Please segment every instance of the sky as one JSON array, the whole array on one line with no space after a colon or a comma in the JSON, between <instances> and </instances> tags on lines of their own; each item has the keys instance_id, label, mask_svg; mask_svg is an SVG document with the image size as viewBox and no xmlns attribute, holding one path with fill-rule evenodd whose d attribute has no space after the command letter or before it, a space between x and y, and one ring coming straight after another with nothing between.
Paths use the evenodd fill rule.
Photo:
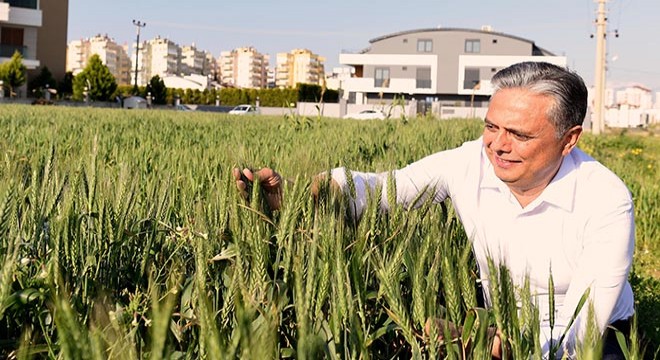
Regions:
<instances>
[{"instance_id":1,"label":"sky","mask_svg":"<svg viewBox=\"0 0 660 360\"><path fill-rule=\"evenodd\" d=\"M133 19L146 23L140 34L141 41L159 36L168 38L181 46L195 44L198 49L209 51L216 57L223 51L245 46L253 46L261 53L270 54L273 67L276 54L298 48L306 48L326 58L326 73L338 65L340 52L357 52L369 46L369 40L401 31L441 27L478 29L487 24L495 31L531 40L538 46L557 55L567 56L567 65L580 74L588 86L593 85L596 53L595 26L597 3L593 0L385 0L378 1L240 0L227 1L205 0L170 1L156 0L69 0L68 41L105 33L120 44L134 44L136 37L136 27L132 24ZM607 82L609 87L640 85L660 92L660 0L608 0Z\"/></svg>"}]
</instances>

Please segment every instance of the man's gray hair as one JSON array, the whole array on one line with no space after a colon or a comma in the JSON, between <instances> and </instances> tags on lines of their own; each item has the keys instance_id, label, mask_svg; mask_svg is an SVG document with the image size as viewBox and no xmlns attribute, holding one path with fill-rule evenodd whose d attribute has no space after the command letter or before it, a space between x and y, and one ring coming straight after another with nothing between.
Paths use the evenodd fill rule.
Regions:
<instances>
[{"instance_id":1,"label":"man's gray hair","mask_svg":"<svg viewBox=\"0 0 660 360\"><path fill-rule=\"evenodd\" d=\"M560 137L573 127L582 124L586 115L588 98L587 89L582 78L574 72L559 66L544 62L521 62L503 69L496 73L491 80L495 94L498 90L510 88L523 88L538 94L550 96L555 100L549 111L548 118L555 127L557 137Z\"/></svg>"}]
</instances>

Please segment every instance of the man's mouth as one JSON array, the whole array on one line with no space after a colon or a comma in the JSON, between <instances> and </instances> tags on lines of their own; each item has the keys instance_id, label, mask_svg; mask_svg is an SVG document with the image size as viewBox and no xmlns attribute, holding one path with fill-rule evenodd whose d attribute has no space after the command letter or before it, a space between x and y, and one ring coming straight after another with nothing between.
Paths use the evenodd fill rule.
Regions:
<instances>
[{"instance_id":1,"label":"man's mouth","mask_svg":"<svg viewBox=\"0 0 660 360\"><path fill-rule=\"evenodd\" d=\"M494 156L494 159L498 167L507 168L508 168L517 164L521 162L522 161L516 160L511 160L502 158L498 156Z\"/></svg>"}]
</instances>

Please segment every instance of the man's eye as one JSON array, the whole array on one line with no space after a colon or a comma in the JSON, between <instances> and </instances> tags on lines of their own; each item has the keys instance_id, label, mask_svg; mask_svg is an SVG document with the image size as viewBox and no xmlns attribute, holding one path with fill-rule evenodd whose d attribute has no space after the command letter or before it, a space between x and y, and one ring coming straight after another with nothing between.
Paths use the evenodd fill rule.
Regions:
<instances>
[{"instance_id":1,"label":"man's eye","mask_svg":"<svg viewBox=\"0 0 660 360\"><path fill-rule=\"evenodd\" d=\"M514 133L511 134L515 137L514 138L520 141L526 141L530 139L530 137L526 135L522 134Z\"/></svg>"},{"instance_id":2,"label":"man's eye","mask_svg":"<svg viewBox=\"0 0 660 360\"><path fill-rule=\"evenodd\" d=\"M491 130L495 130L495 126L491 124L485 124L485 129L493 131Z\"/></svg>"}]
</instances>

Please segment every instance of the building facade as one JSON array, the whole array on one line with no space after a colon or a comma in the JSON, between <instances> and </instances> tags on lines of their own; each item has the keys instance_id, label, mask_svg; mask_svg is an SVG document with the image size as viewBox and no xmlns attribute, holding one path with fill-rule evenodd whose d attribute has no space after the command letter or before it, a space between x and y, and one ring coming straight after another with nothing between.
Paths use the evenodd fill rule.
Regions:
<instances>
[{"instance_id":1,"label":"building facade","mask_svg":"<svg viewBox=\"0 0 660 360\"><path fill-rule=\"evenodd\" d=\"M181 66L180 73L184 75L189 75L193 74L202 75L207 75L212 74L213 65L215 61L210 53L197 49L195 44L181 47Z\"/></svg>"},{"instance_id":2,"label":"building facade","mask_svg":"<svg viewBox=\"0 0 660 360\"><path fill-rule=\"evenodd\" d=\"M275 76L275 85L282 88L287 87L294 87L299 83L323 85L325 80L325 75L324 66L325 58L313 53L307 49L295 49L288 53L277 53L277 62Z\"/></svg>"},{"instance_id":3,"label":"building facade","mask_svg":"<svg viewBox=\"0 0 660 360\"><path fill-rule=\"evenodd\" d=\"M252 47L243 47L228 51L222 51L219 60L220 82L225 86L244 88L265 88L268 84L269 56L261 53Z\"/></svg>"},{"instance_id":4,"label":"building facade","mask_svg":"<svg viewBox=\"0 0 660 360\"><path fill-rule=\"evenodd\" d=\"M66 53L68 22L68 0L40 0L39 5L42 11L42 24L37 31L37 59L40 63L40 66L47 67L57 81L64 78L66 70ZM28 71L28 78L37 72L36 70L32 72ZM17 3L30 3L30 1L17 1Z\"/></svg>"},{"instance_id":5,"label":"building facade","mask_svg":"<svg viewBox=\"0 0 660 360\"><path fill-rule=\"evenodd\" d=\"M38 1L10 1L0 2L0 62L8 61L12 57L15 52L19 52L23 57L23 62L26 67L31 70L37 69L41 64L37 57L38 31L42 25L43 13L38 5Z\"/></svg>"},{"instance_id":6,"label":"building facade","mask_svg":"<svg viewBox=\"0 0 660 360\"><path fill-rule=\"evenodd\" d=\"M153 76L157 75L162 78L168 76L181 74L181 49L179 45L168 39L159 36L155 38L141 43L139 49L137 63L137 84L140 86L146 86ZM132 78L131 83L135 83L135 73L132 73ZM134 54L136 49L134 45Z\"/></svg>"},{"instance_id":7,"label":"building facade","mask_svg":"<svg viewBox=\"0 0 660 360\"><path fill-rule=\"evenodd\" d=\"M351 66L355 69L353 77L342 82L344 97L353 103L372 103L388 101L398 96L431 102L436 101L454 104L461 102L470 104L487 99L492 90L490 80L497 71L514 63L524 61L545 61L562 66L566 66L566 57L557 56L537 46L534 42L519 37L492 31L491 27L485 26L481 30L450 28L439 28L405 31L376 38L370 41L370 46L357 54L341 53L338 61L345 66Z\"/></svg>"},{"instance_id":8,"label":"building facade","mask_svg":"<svg viewBox=\"0 0 660 360\"><path fill-rule=\"evenodd\" d=\"M106 35L97 35L91 38L71 41L67 47L67 55L66 70L72 72L75 76L79 73L86 67L91 56L95 54L99 56L103 64L107 66L109 71L115 78L119 85L130 85L131 77L132 63L127 52L127 46L123 46L118 44L111 38Z\"/></svg>"}]
</instances>

